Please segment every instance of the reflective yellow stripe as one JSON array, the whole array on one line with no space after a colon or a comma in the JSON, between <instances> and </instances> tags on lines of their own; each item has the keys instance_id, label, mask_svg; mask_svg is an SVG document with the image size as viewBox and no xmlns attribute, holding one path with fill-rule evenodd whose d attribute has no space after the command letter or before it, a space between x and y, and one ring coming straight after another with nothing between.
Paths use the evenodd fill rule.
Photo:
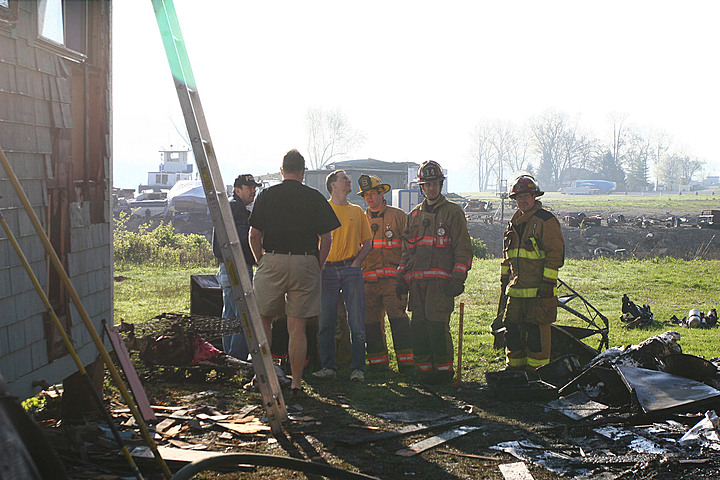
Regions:
<instances>
[{"instance_id":1,"label":"reflective yellow stripe","mask_svg":"<svg viewBox=\"0 0 720 480\"><path fill-rule=\"evenodd\" d=\"M536 359L529 357L527 359L527 365L531 366L532 367L538 367L546 365L549 363L549 359Z\"/></svg>"},{"instance_id":2,"label":"reflective yellow stripe","mask_svg":"<svg viewBox=\"0 0 720 480\"><path fill-rule=\"evenodd\" d=\"M507 358L507 365L511 367L522 367L526 365L527 365L528 358Z\"/></svg>"},{"instance_id":3,"label":"reflective yellow stripe","mask_svg":"<svg viewBox=\"0 0 720 480\"><path fill-rule=\"evenodd\" d=\"M510 271L510 266L508 265L501 265L501 276L509 275Z\"/></svg>"},{"instance_id":4,"label":"reflective yellow stripe","mask_svg":"<svg viewBox=\"0 0 720 480\"><path fill-rule=\"evenodd\" d=\"M507 254L508 258L520 258L537 259L541 259L545 258L545 253L541 251L539 252L534 251L530 251L523 249L508 249Z\"/></svg>"},{"instance_id":5,"label":"reflective yellow stripe","mask_svg":"<svg viewBox=\"0 0 720 480\"><path fill-rule=\"evenodd\" d=\"M510 286L507 290L507 294L511 297L530 298L537 297L537 288L519 288Z\"/></svg>"},{"instance_id":6,"label":"reflective yellow stripe","mask_svg":"<svg viewBox=\"0 0 720 480\"><path fill-rule=\"evenodd\" d=\"M544 252L541 252L537 244L537 242L535 238L531 236L530 240L534 250L538 255L542 255L543 258L544 256Z\"/></svg>"},{"instance_id":7,"label":"reflective yellow stripe","mask_svg":"<svg viewBox=\"0 0 720 480\"><path fill-rule=\"evenodd\" d=\"M558 270L556 269L552 269L545 267L543 272L543 276L550 279L557 280L558 278Z\"/></svg>"}]
</instances>

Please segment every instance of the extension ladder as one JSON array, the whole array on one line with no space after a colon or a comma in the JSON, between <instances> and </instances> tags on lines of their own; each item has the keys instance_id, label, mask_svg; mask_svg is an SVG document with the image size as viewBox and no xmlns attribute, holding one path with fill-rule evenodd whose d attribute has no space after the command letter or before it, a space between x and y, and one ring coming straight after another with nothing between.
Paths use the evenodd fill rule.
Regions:
<instances>
[{"instance_id":1,"label":"extension ladder","mask_svg":"<svg viewBox=\"0 0 720 480\"><path fill-rule=\"evenodd\" d=\"M277 437L283 433L281 422L287 420L287 412L272 360L268 341L259 312L232 215L195 81L174 6L173 0L151 0L153 6L190 139L195 159L206 196L210 213L230 280L241 323L251 354L257 382L267 413L272 432Z\"/></svg>"}]
</instances>

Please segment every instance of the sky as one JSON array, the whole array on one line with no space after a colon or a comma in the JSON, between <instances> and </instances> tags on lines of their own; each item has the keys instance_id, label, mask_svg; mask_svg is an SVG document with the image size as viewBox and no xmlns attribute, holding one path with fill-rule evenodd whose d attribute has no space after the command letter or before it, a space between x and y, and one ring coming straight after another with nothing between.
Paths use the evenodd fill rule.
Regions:
<instances>
[{"instance_id":1,"label":"sky","mask_svg":"<svg viewBox=\"0 0 720 480\"><path fill-rule=\"evenodd\" d=\"M566 112L588 132L608 143L612 140L611 114L626 116L626 123L644 131L653 128L665 130L675 141L675 146L707 162L706 174L720 174L720 145L718 139L720 103L720 31L717 27L720 5L716 0L655 1L511 1L331 1L321 0L256 2L227 0L174 0L224 184L229 184L240 173L264 174L278 171L284 154L293 147L307 153L306 115L309 108L339 109L367 141L348 158L371 158L387 161L438 161L448 172L449 191L462 192L478 190L472 155L472 131L484 120L502 120L521 125L548 110ZM184 122L150 0L125 0L113 3L113 131L114 187L134 188L147 181L147 172L158 170L160 149L187 145Z\"/></svg>"}]
</instances>

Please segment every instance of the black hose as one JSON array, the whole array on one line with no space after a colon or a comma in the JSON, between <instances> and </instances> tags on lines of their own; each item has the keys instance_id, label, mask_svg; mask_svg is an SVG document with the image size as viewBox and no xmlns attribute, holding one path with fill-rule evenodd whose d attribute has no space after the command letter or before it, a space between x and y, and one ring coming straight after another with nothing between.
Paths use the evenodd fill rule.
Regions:
<instances>
[{"instance_id":1,"label":"black hose","mask_svg":"<svg viewBox=\"0 0 720 480\"><path fill-rule=\"evenodd\" d=\"M259 466L279 467L302 472L320 475L335 479L353 479L380 480L375 477L338 468L332 466L289 457L261 454L238 453L217 456L193 462L182 468L172 476L170 480L189 480L196 474L206 470L242 464L248 464Z\"/></svg>"}]
</instances>

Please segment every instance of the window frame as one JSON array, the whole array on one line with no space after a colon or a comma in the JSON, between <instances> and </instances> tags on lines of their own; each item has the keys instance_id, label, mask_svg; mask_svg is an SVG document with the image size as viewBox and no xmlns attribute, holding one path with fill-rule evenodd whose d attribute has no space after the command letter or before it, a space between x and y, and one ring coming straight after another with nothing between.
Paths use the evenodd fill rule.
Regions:
<instances>
[{"instance_id":1,"label":"window frame","mask_svg":"<svg viewBox=\"0 0 720 480\"><path fill-rule=\"evenodd\" d=\"M3 26L13 25L17 22L18 18L18 0L6 0L9 2L7 7L0 5L0 27Z\"/></svg>"},{"instance_id":2,"label":"window frame","mask_svg":"<svg viewBox=\"0 0 720 480\"><path fill-rule=\"evenodd\" d=\"M59 43L51 38L44 37L40 31L40 2L36 2L35 17L35 24L37 45L49 52L83 64L88 60L88 56L87 52L82 52L67 46L68 30L67 11L66 6L69 0L60 0L62 7L62 15L63 43ZM83 38L85 43L85 50L89 49L88 41L89 19L90 14L87 1L77 2L71 3L83 5L80 13L81 21L81 38ZM18 0L8 0L12 2Z\"/></svg>"}]
</instances>

